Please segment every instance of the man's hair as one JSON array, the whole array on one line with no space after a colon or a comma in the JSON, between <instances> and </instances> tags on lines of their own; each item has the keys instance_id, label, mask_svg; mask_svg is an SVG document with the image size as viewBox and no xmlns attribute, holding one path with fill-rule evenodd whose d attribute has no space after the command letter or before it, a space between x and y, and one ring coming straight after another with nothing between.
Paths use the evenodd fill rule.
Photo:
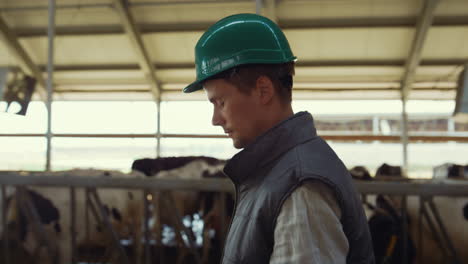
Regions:
<instances>
[{"instance_id":1,"label":"man's hair","mask_svg":"<svg viewBox=\"0 0 468 264\"><path fill-rule=\"evenodd\" d=\"M295 71L294 62L287 62L289 63L275 64L247 64L238 66L227 70L217 74L206 80L222 79L236 86L241 93L250 94L251 90L255 87L257 79L261 76L266 76L271 80L276 91L282 103L291 103L292 99L293 75L294 77Z\"/></svg>"}]
</instances>

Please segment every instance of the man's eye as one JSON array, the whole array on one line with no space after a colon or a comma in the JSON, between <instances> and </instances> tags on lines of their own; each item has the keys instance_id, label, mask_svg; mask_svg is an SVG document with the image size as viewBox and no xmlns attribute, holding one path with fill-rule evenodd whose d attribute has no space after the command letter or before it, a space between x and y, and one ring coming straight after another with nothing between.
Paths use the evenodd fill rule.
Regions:
<instances>
[{"instance_id":1,"label":"man's eye","mask_svg":"<svg viewBox=\"0 0 468 264\"><path fill-rule=\"evenodd\" d=\"M219 104L222 108L224 105L224 101L220 101Z\"/></svg>"}]
</instances>

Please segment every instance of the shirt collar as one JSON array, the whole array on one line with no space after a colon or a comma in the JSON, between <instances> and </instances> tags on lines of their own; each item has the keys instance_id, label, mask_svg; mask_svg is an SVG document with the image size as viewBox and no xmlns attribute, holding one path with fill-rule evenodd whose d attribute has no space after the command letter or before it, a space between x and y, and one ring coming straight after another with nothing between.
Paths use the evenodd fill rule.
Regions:
<instances>
[{"instance_id":1,"label":"shirt collar","mask_svg":"<svg viewBox=\"0 0 468 264\"><path fill-rule=\"evenodd\" d=\"M317 136L312 115L307 112L298 112L298 113L283 121L276 125L260 136L252 143L231 158L227 163L224 169L224 173L228 175L235 184L241 184L249 175L273 161L292 148L306 141L309 141Z\"/></svg>"}]
</instances>

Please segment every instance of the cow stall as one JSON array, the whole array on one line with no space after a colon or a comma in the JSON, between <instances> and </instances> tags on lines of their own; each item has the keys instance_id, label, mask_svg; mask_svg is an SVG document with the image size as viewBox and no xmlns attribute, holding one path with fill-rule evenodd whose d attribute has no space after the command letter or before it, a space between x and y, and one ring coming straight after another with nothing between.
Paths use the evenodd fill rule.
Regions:
<instances>
[{"instance_id":1,"label":"cow stall","mask_svg":"<svg viewBox=\"0 0 468 264\"><path fill-rule=\"evenodd\" d=\"M35 238L36 246L29 248L29 254L16 254L30 256L24 263L40 263L37 258L32 262L33 256L43 256L44 263L209 263L210 258L205 245L196 240L193 233L186 225L187 220L183 210L179 210L179 198L192 198L194 193L211 193L219 199L228 196L220 189L219 184L231 186L229 182L220 183L215 180L217 185L213 188L213 183L202 182L203 186L196 180L192 183L183 181L180 187L180 181L164 172L169 179L159 179L149 178L135 171L128 174L104 171L77 171L47 173L43 172L30 173L22 172L1 172L2 196L2 238L14 235L7 219L12 208L20 207L23 219L29 221L28 233ZM61 235L50 232L43 236L51 221L43 221L43 212L54 208L60 212L60 220L55 212L54 222L61 222ZM24 239L3 240L4 251L0 250L3 263L23 263L17 260L13 261L9 255L13 241L27 244ZM55 205L44 208L37 204L37 196ZM219 202L212 202L211 208L218 207L213 211L221 212L225 211ZM223 236L227 220L219 224L224 229L216 235ZM171 236L173 240L163 244L165 252L161 252L164 239ZM200 226L201 219L191 219L195 222ZM172 230L164 237L169 225ZM168 226L156 225L164 222ZM224 186L225 191L233 188ZM87 173L95 176L83 176ZM12 200L17 204L12 206ZM210 216L209 211L204 215Z\"/></svg>"},{"instance_id":2,"label":"cow stall","mask_svg":"<svg viewBox=\"0 0 468 264\"><path fill-rule=\"evenodd\" d=\"M82 216L77 214L77 201L81 195L93 204L89 210L89 216L97 219L105 231L104 236L109 246L106 253L110 256L106 263L134 263L133 254L117 235L116 215L112 213L113 206L105 205L109 201L104 201L105 191L114 190L122 190L126 192L132 191L134 197L140 197L140 203L143 208L141 232L142 238L141 248L142 256L136 260L140 263L171 263L167 255L165 260L160 259L160 254L154 246L155 230L150 229L150 203L162 194L164 202L160 203L162 207L172 208L172 219L178 222L181 236L185 246L182 259L176 260L182 263L215 263L203 258L203 248L196 247L189 230L184 230L182 216L177 214L175 203L167 193L175 190L184 191L213 192L226 195L233 193L233 185L226 179L208 178L192 179L153 178L132 178L120 176L112 177L67 175L55 176L42 172L31 173L9 172L0 172L0 183L2 191L2 237L9 233L6 221L6 194L16 193L29 210L28 217L40 223L40 215L31 205L32 195L27 192L25 188L38 187L46 188L49 195L58 189L68 194L63 202L68 204L67 210L59 212L63 215L68 215L71 222L61 226L62 230L70 230L70 234L77 234L77 223ZM399 198L401 214L404 223L408 217L413 218L412 224L422 220L428 229L420 230L410 225L402 225L402 232L418 238L418 231L431 234L441 257L433 258L431 263L467 263L466 251L461 250L466 243L467 221L458 223L455 227L451 222L459 211L463 213L463 205L468 199L468 183L464 181L448 180L420 180L399 182L387 181L354 181L358 190L368 202L374 194L387 195ZM36 224L35 231L44 248L42 254L49 260L54 258L56 249L52 240L53 224L52 231ZM72 263L77 263L77 236L71 235L59 243L69 245L66 249L72 257ZM425 249L419 251L412 263L429 263L422 261L434 255L432 245L424 243ZM2 242L2 263L20 263L18 262L7 262L14 252L8 249L12 246ZM406 255L407 246L403 245L401 254ZM88 263L97 263L97 261L90 259ZM418 209L421 204L424 210ZM226 221L222 226L227 227ZM447 208L446 204L453 204ZM422 245L416 242L416 246Z\"/></svg>"}]
</instances>

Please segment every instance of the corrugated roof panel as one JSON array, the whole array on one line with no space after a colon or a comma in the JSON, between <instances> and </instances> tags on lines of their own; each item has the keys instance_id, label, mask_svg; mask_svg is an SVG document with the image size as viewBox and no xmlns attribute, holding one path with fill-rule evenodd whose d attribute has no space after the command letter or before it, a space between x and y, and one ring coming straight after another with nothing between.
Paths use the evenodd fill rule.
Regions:
<instances>
[{"instance_id":1,"label":"corrugated roof panel","mask_svg":"<svg viewBox=\"0 0 468 264\"><path fill-rule=\"evenodd\" d=\"M10 52L8 47L7 46L3 41L0 41L0 67L9 66L14 66L17 64L15 56Z\"/></svg>"},{"instance_id":2,"label":"corrugated roof panel","mask_svg":"<svg viewBox=\"0 0 468 264\"><path fill-rule=\"evenodd\" d=\"M348 67L296 67L296 73L295 82L332 82L355 81L376 81L391 82L400 80L403 73L403 67L394 67L390 66L382 67L374 67L350 66Z\"/></svg>"},{"instance_id":3,"label":"corrugated roof panel","mask_svg":"<svg viewBox=\"0 0 468 264\"><path fill-rule=\"evenodd\" d=\"M158 77L161 82L166 83L184 83L187 85L192 82L196 79L195 69L172 69L170 70L157 70L156 73Z\"/></svg>"},{"instance_id":4,"label":"corrugated roof panel","mask_svg":"<svg viewBox=\"0 0 468 264\"><path fill-rule=\"evenodd\" d=\"M214 22L219 20L226 16L238 13L255 13L255 2L253 1L246 2L246 1L241 2L229 1L220 1L217 3L187 4L165 5L157 5L153 6L149 5L145 5L139 6L135 4L132 7L132 11L137 22L140 23L159 23L163 24L170 23L168 24L177 23L187 23ZM132 3L137 3L136 1L132 1Z\"/></svg>"},{"instance_id":5,"label":"corrugated roof panel","mask_svg":"<svg viewBox=\"0 0 468 264\"><path fill-rule=\"evenodd\" d=\"M468 14L468 1L464 0L442 0L444 1L439 1L439 3L435 11L435 15L438 16L465 16L465 18Z\"/></svg>"},{"instance_id":6,"label":"corrugated roof panel","mask_svg":"<svg viewBox=\"0 0 468 264\"><path fill-rule=\"evenodd\" d=\"M90 5L94 5L97 7L75 8L64 8L56 9L56 16L55 20L56 26L90 25L111 25L119 23L120 19L117 13L109 3L106 5L99 6L99 3L87 3ZM3 15L10 27L23 27L46 28L48 24L48 15L47 2L42 4L37 1L28 1L34 4L29 7L31 9L21 9L22 5L19 4L11 5L13 7L17 7L17 9L5 9L10 11L4 13ZM58 0L56 5L86 5L86 3L79 3L76 1L66 1L68 4ZM4 4L0 6L7 8Z\"/></svg>"},{"instance_id":7,"label":"corrugated roof panel","mask_svg":"<svg viewBox=\"0 0 468 264\"><path fill-rule=\"evenodd\" d=\"M102 35L100 36L75 36L57 37L55 41L55 63L58 65L101 64L137 64L135 52L126 35ZM37 64L47 64L47 38L41 37L32 37L34 38L21 39L20 42Z\"/></svg>"},{"instance_id":8,"label":"corrugated roof panel","mask_svg":"<svg viewBox=\"0 0 468 264\"><path fill-rule=\"evenodd\" d=\"M460 26L456 27L433 27L429 30L425 45L422 54L422 59L468 59L468 26Z\"/></svg>"},{"instance_id":9,"label":"corrugated roof panel","mask_svg":"<svg viewBox=\"0 0 468 264\"><path fill-rule=\"evenodd\" d=\"M198 40L203 32L180 32L178 33L163 33L145 34L143 38L146 47L153 61L157 63L194 63L194 48Z\"/></svg>"},{"instance_id":10,"label":"corrugated roof panel","mask_svg":"<svg viewBox=\"0 0 468 264\"><path fill-rule=\"evenodd\" d=\"M459 65L454 65L452 66L421 66L417 68L415 76L415 81L437 81L441 82L446 81L457 81L459 73L464 69Z\"/></svg>"},{"instance_id":11,"label":"corrugated roof panel","mask_svg":"<svg viewBox=\"0 0 468 264\"><path fill-rule=\"evenodd\" d=\"M281 2L278 6L277 15L279 19L326 19L349 18L372 17L382 18L383 17L391 17L414 16L418 14L422 1L420 0L415 1L399 0L387 1L389 0L349 0L345 1L341 0L320 0L308 1L286 0Z\"/></svg>"},{"instance_id":12,"label":"corrugated roof panel","mask_svg":"<svg viewBox=\"0 0 468 264\"><path fill-rule=\"evenodd\" d=\"M294 53L298 56L299 60L311 61L318 60L340 60L389 59L403 59L407 57L412 39L414 29L406 28L352 28L350 29L333 29L291 30L284 30L287 36Z\"/></svg>"}]
</instances>

